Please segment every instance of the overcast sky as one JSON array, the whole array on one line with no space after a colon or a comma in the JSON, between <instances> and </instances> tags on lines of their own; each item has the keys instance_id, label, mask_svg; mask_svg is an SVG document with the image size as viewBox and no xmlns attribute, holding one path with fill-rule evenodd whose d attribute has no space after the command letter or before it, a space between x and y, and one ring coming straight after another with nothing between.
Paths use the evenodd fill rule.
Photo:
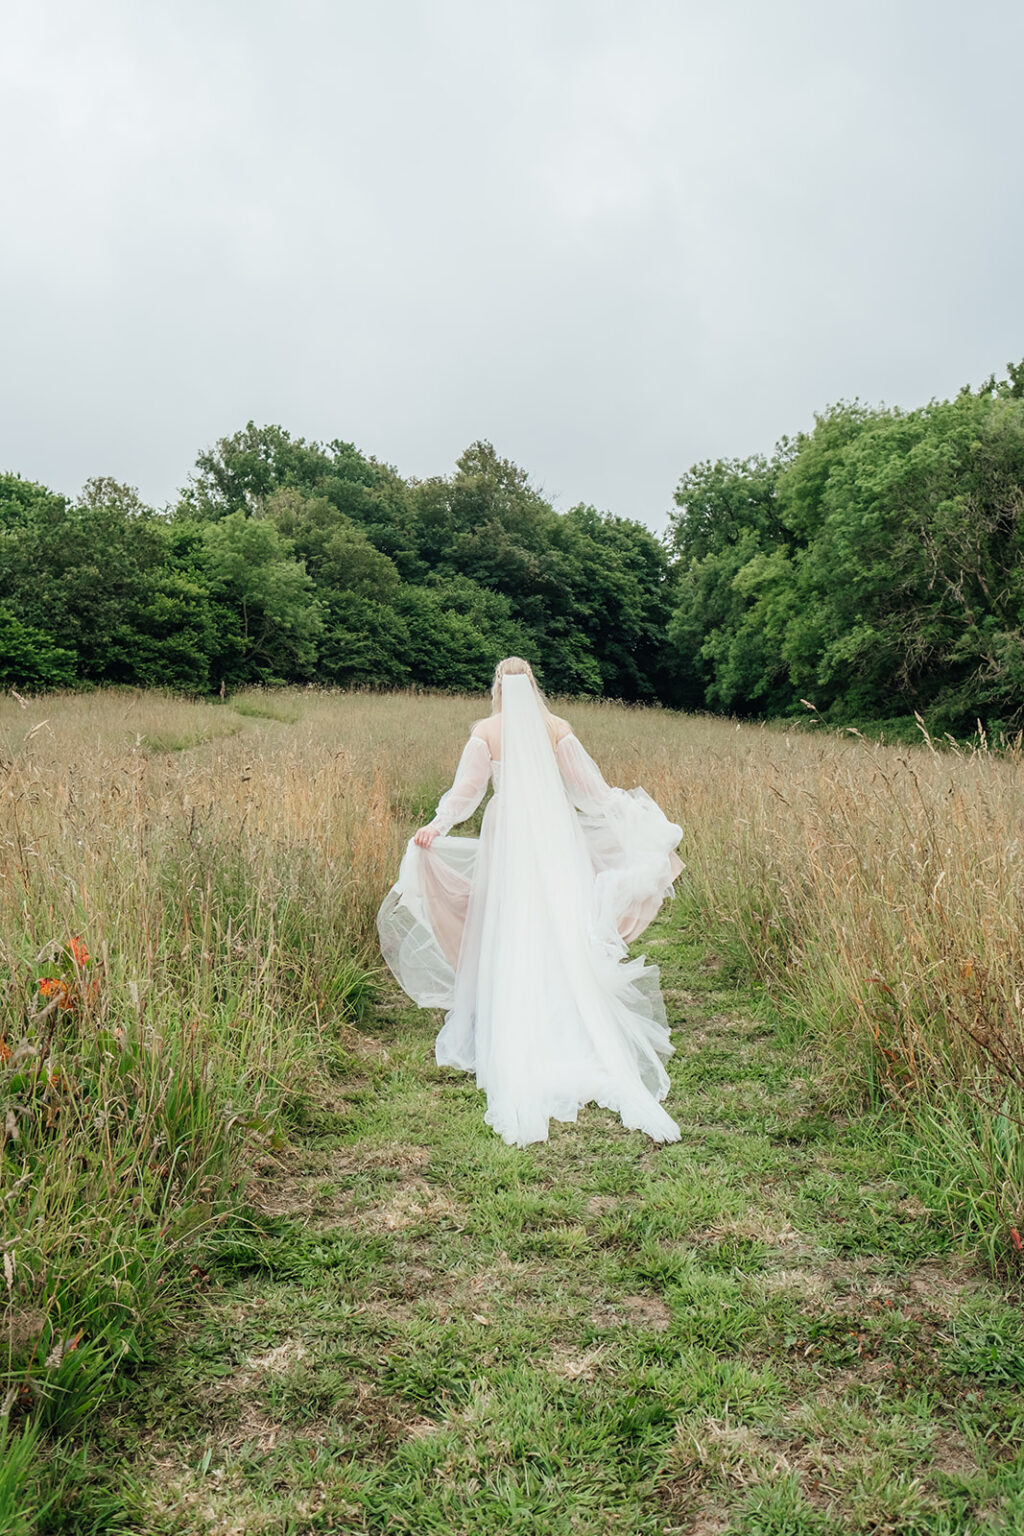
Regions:
<instances>
[{"instance_id":1,"label":"overcast sky","mask_svg":"<svg viewBox=\"0 0 1024 1536\"><path fill-rule=\"evenodd\" d=\"M72 494L95 473L130 481L156 506L175 498L199 450L254 418L314 439L345 438L411 477L449 472L468 443L487 437L564 510L579 500L662 527L679 475L697 459L765 450L839 397L916 406L1024 357L1024 221L1020 97L1024 4L1013 0L487 0L4 0L0 8L0 465Z\"/></svg>"}]
</instances>

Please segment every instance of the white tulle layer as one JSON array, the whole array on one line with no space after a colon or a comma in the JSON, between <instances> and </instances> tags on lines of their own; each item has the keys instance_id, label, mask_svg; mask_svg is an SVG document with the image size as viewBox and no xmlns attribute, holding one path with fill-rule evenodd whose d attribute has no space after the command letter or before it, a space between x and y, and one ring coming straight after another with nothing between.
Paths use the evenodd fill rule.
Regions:
<instances>
[{"instance_id":1,"label":"white tulle layer","mask_svg":"<svg viewBox=\"0 0 1024 1536\"><path fill-rule=\"evenodd\" d=\"M487 1095L486 1122L510 1145L547 1140L549 1119L574 1122L581 1106L592 1101L619 1114L624 1125L660 1141L678 1140L679 1128L661 1105L670 1085L664 1064L672 1052L656 967L627 955L625 942L647 927L681 867L674 850L682 832L642 790L603 789L601 806L578 815L563 797L562 810L526 835L502 822L501 764L493 764L496 795L486 809L480 838L439 836L428 851L409 843L397 880L380 909L378 925L383 955L405 992L419 1004L448 1010L435 1046L437 1063L471 1072Z\"/></svg>"}]
</instances>

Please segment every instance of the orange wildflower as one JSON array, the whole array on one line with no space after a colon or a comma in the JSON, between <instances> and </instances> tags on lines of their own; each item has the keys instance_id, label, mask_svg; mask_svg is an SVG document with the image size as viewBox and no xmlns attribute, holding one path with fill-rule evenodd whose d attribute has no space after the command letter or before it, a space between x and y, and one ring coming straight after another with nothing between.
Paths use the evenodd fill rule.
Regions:
<instances>
[{"instance_id":1,"label":"orange wildflower","mask_svg":"<svg viewBox=\"0 0 1024 1536\"><path fill-rule=\"evenodd\" d=\"M62 1010L70 1010L74 1008L77 999L75 991L71 984L62 978L42 978L38 984L40 994L45 998L54 1000Z\"/></svg>"},{"instance_id":2,"label":"orange wildflower","mask_svg":"<svg viewBox=\"0 0 1024 1536\"><path fill-rule=\"evenodd\" d=\"M84 942L79 935L71 938L70 947L75 963L79 966L83 966L89 963L90 959L90 955Z\"/></svg>"}]
</instances>

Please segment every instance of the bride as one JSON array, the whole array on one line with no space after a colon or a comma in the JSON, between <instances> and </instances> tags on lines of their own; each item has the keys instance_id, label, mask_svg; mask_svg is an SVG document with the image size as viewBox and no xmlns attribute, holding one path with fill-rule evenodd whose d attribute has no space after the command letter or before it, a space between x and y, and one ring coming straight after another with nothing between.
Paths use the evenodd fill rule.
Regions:
<instances>
[{"instance_id":1,"label":"bride","mask_svg":"<svg viewBox=\"0 0 1024 1536\"><path fill-rule=\"evenodd\" d=\"M492 690L492 715L473 726L453 784L440 800L435 818L410 841L398 877L379 910L378 927L383 956L405 992L418 1004L448 1010L434 1050L439 1064L472 1072L487 1095L486 1121L509 1145L547 1140L549 1120L575 1121L579 1107L591 1101L617 1112L625 1124L661 1142L679 1139L679 1128L661 1105L670 1083L663 1063L672 1053L656 968L627 955L626 943L646 929L683 866L674 851L682 833L643 790L610 788L566 722L549 711L528 662L513 656L498 664ZM480 839L448 836L452 826L471 816L491 781L495 792L484 813Z\"/></svg>"}]
</instances>

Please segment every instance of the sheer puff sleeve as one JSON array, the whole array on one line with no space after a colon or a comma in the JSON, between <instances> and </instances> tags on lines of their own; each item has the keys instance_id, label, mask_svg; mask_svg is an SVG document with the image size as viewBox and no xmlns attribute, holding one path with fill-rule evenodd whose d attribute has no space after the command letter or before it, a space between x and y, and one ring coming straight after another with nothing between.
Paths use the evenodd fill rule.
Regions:
<instances>
[{"instance_id":1,"label":"sheer puff sleeve","mask_svg":"<svg viewBox=\"0 0 1024 1536\"><path fill-rule=\"evenodd\" d=\"M654 800L640 787L628 791L607 785L598 767L571 731L558 742L556 753L565 790L577 808L596 877L595 924L599 933L629 942L638 937L652 921L665 897L672 893L673 882L684 867L675 850L683 834L680 826L669 821Z\"/></svg>"},{"instance_id":2,"label":"sheer puff sleeve","mask_svg":"<svg viewBox=\"0 0 1024 1536\"><path fill-rule=\"evenodd\" d=\"M478 841L472 837L447 838L452 826L467 819L478 806L486 790L491 772L490 753L482 738L471 735L463 751L452 787L442 796L430 827L439 834L429 849L408 843L396 882L383 901L378 914L378 929L383 957L407 995L423 1007L452 1007L454 980L477 859Z\"/></svg>"},{"instance_id":3,"label":"sheer puff sleeve","mask_svg":"<svg viewBox=\"0 0 1024 1536\"><path fill-rule=\"evenodd\" d=\"M491 765L487 743L480 737L471 735L463 750L452 787L440 798L434 820L428 825L440 835L446 836L453 826L466 820L479 806L488 785Z\"/></svg>"}]
</instances>

